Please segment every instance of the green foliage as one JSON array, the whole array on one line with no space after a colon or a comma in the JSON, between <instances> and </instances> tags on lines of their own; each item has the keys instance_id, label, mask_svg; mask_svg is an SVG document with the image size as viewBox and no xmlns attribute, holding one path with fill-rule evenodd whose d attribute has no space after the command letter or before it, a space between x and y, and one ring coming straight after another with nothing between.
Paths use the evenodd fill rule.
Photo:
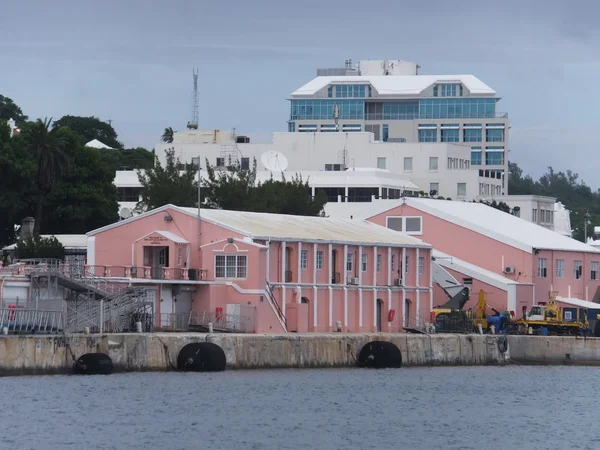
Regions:
<instances>
[{"instance_id":1,"label":"green foliage","mask_svg":"<svg viewBox=\"0 0 600 450\"><path fill-rule=\"evenodd\" d=\"M494 208L510 214L511 212L511 207L507 204L504 202L498 202L494 199L492 202L481 200L479 200L479 203L482 203Z\"/></svg>"},{"instance_id":2,"label":"green foliage","mask_svg":"<svg viewBox=\"0 0 600 450\"><path fill-rule=\"evenodd\" d=\"M24 115L20 107L15 104L11 98L0 95L0 122L6 122L11 119L14 119L17 125L20 126L27 121L28 117Z\"/></svg>"},{"instance_id":3,"label":"green foliage","mask_svg":"<svg viewBox=\"0 0 600 450\"><path fill-rule=\"evenodd\" d=\"M537 195L553 197L564 204L567 209L571 211L570 219L574 238L584 242L586 214L588 215L588 238L592 235L593 225L600 225L600 192L595 192L580 179L577 174L569 170L557 172L549 166L547 172L537 180L533 180L528 174L524 176L522 171L517 164L510 162L509 167L508 187L510 195Z\"/></svg>"},{"instance_id":4,"label":"green foliage","mask_svg":"<svg viewBox=\"0 0 600 450\"><path fill-rule=\"evenodd\" d=\"M36 258L64 260L65 254L65 248L56 237L52 236L47 238L36 235L32 238L30 237L22 241L19 241L17 245L17 254L19 259L31 259Z\"/></svg>"},{"instance_id":5,"label":"green foliage","mask_svg":"<svg viewBox=\"0 0 600 450\"><path fill-rule=\"evenodd\" d=\"M108 146L116 149L123 148L123 144L118 141L118 136L115 130L109 123L102 121L96 117L85 117L66 115L54 123L55 128L68 128L75 132L80 138L83 144L85 144L93 139L97 139Z\"/></svg>"},{"instance_id":6,"label":"green foliage","mask_svg":"<svg viewBox=\"0 0 600 450\"><path fill-rule=\"evenodd\" d=\"M101 152L101 157L113 172L122 170L149 169L153 167L155 158L153 153L142 147L136 147L138 148L124 149L117 149Z\"/></svg>"},{"instance_id":7,"label":"green foliage","mask_svg":"<svg viewBox=\"0 0 600 450\"><path fill-rule=\"evenodd\" d=\"M173 148L166 150L166 165L163 167L161 163L157 160L154 166L145 171L137 170L138 178L142 186L141 191L142 200L138 203L138 210L148 210L157 208L166 204L173 204L178 206L187 207L197 206L197 184L196 179L197 171L193 166L189 165L181 172L177 169L181 165L179 159L175 159L175 152Z\"/></svg>"},{"instance_id":8,"label":"green foliage","mask_svg":"<svg viewBox=\"0 0 600 450\"><path fill-rule=\"evenodd\" d=\"M164 131L161 140L166 143L172 143L173 141L173 136L175 132L171 127L167 127Z\"/></svg>"},{"instance_id":9,"label":"green foliage","mask_svg":"<svg viewBox=\"0 0 600 450\"><path fill-rule=\"evenodd\" d=\"M323 215L323 208L327 201L326 193L321 192L313 198L307 181L296 175L290 180L286 180L283 174L281 180L270 179L262 183L256 183L256 176L257 164L255 158L251 170L242 170L239 162L231 164L223 171L218 171L206 161L207 172L208 178L202 180L201 190L202 192L203 206L210 208L245 211L311 216Z\"/></svg>"}]
</instances>

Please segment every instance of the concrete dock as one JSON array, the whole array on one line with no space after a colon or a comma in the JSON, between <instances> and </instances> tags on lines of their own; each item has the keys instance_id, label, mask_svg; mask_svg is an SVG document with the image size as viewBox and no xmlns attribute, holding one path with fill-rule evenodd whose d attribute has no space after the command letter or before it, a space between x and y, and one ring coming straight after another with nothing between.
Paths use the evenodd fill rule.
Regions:
<instances>
[{"instance_id":1,"label":"concrete dock","mask_svg":"<svg viewBox=\"0 0 600 450\"><path fill-rule=\"evenodd\" d=\"M447 334L427 335L405 334L314 334L257 335L251 334L144 333L138 334L30 336L0 336L0 375L71 373L74 361L84 354L98 352L108 354L113 362L115 371L165 371L176 370L178 353L188 343L211 342L221 347L226 355L228 369L356 367L359 353L363 346L373 341L387 341L396 345L402 353L402 362L405 367L455 365L544 364L600 364L600 339L562 337L508 336L508 350L502 347L501 337L489 335L463 335Z\"/></svg>"}]
</instances>

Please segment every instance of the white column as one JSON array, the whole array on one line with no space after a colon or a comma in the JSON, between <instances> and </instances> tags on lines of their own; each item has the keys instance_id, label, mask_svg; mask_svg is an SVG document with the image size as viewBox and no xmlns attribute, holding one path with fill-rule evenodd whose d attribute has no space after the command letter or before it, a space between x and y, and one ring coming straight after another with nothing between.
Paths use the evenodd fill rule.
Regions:
<instances>
[{"instance_id":1,"label":"white column","mask_svg":"<svg viewBox=\"0 0 600 450\"><path fill-rule=\"evenodd\" d=\"M402 269L401 273L402 281L403 286L407 286L406 275L406 263L405 265L406 259L406 248L403 248L402 251L402 266L401 264Z\"/></svg>"},{"instance_id":2,"label":"white column","mask_svg":"<svg viewBox=\"0 0 600 450\"><path fill-rule=\"evenodd\" d=\"M416 273L416 287L418 287L420 286L419 279L419 256L420 258L419 248L417 248L416 251L415 261Z\"/></svg>"},{"instance_id":3,"label":"white column","mask_svg":"<svg viewBox=\"0 0 600 450\"><path fill-rule=\"evenodd\" d=\"M317 260L318 246L315 242L313 245L313 284L316 285L318 284L317 269Z\"/></svg>"},{"instance_id":4,"label":"white column","mask_svg":"<svg viewBox=\"0 0 600 450\"><path fill-rule=\"evenodd\" d=\"M343 285L346 286L347 284L347 276L348 274L346 264L346 260L348 252L348 246L346 243L344 246L344 255L343 259L344 263L343 270Z\"/></svg>"},{"instance_id":5,"label":"white column","mask_svg":"<svg viewBox=\"0 0 600 450\"><path fill-rule=\"evenodd\" d=\"M348 325L348 290L346 286L344 288L344 326L347 327Z\"/></svg>"},{"instance_id":6,"label":"white column","mask_svg":"<svg viewBox=\"0 0 600 450\"><path fill-rule=\"evenodd\" d=\"M362 267L359 267L358 275L359 281L359 290L362 283ZM363 247L361 246L359 246L359 250L358 257L361 265L362 265L362 261Z\"/></svg>"},{"instance_id":7,"label":"white column","mask_svg":"<svg viewBox=\"0 0 600 450\"><path fill-rule=\"evenodd\" d=\"M374 260L373 266L375 270L374 269L373 276L373 286L377 286L377 272L376 268L377 260L376 262L377 257L376 257L378 249L377 246L374 246L373 250Z\"/></svg>"},{"instance_id":8,"label":"white column","mask_svg":"<svg viewBox=\"0 0 600 450\"><path fill-rule=\"evenodd\" d=\"M406 317L407 312L405 309L405 303L406 305L405 299L406 295L405 293L405 289L402 289L401 292L402 297L401 300L402 321L402 325L409 325L411 324L406 324Z\"/></svg>"},{"instance_id":9,"label":"white column","mask_svg":"<svg viewBox=\"0 0 600 450\"><path fill-rule=\"evenodd\" d=\"M392 308L392 292L391 288L389 288L387 289L388 295L388 313ZM389 322L388 320L388 327L391 326L392 322Z\"/></svg>"},{"instance_id":10,"label":"white column","mask_svg":"<svg viewBox=\"0 0 600 450\"><path fill-rule=\"evenodd\" d=\"M418 288L416 291L416 314L415 312L416 318L415 316L416 322L415 322L418 326L420 323L420 292Z\"/></svg>"},{"instance_id":11,"label":"white column","mask_svg":"<svg viewBox=\"0 0 600 450\"><path fill-rule=\"evenodd\" d=\"M299 285L302 281L302 275L301 260L302 246L302 242L298 242L298 267L298 274L297 279L297 281Z\"/></svg>"},{"instance_id":12,"label":"white column","mask_svg":"<svg viewBox=\"0 0 600 450\"><path fill-rule=\"evenodd\" d=\"M376 328L377 326L377 290L375 286L373 288L373 324Z\"/></svg>"},{"instance_id":13,"label":"white column","mask_svg":"<svg viewBox=\"0 0 600 450\"><path fill-rule=\"evenodd\" d=\"M362 288L359 287L359 327L362 327L363 325L363 292Z\"/></svg>"},{"instance_id":14,"label":"white column","mask_svg":"<svg viewBox=\"0 0 600 450\"><path fill-rule=\"evenodd\" d=\"M318 289L316 286L312 289L314 290L313 297L313 326L316 327L318 323Z\"/></svg>"},{"instance_id":15,"label":"white column","mask_svg":"<svg viewBox=\"0 0 600 450\"><path fill-rule=\"evenodd\" d=\"M332 327L333 325L333 289L330 285L329 287L329 327Z\"/></svg>"},{"instance_id":16,"label":"white column","mask_svg":"<svg viewBox=\"0 0 600 450\"><path fill-rule=\"evenodd\" d=\"M271 244L268 240L266 244L267 245L266 258L266 276L265 276L267 283L269 282L270 278L270 250ZM188 262L188 266L189 268L189 264Z\"/></svg>"},{"instance_id":17,"label":"white column","mask_svg":"<svg viewBox=\"0 0 600 450\"><path fill-rule=\"evenodd\" d=\"M391 268L392 252L392 248L388 246L387 265L387 272L388 276L387 277L388 281L387 283L389 286L392 285L392 272Z\"/></svg>"},{"instance_id":18,"label":"white column","mask_svg":"<svg viewBox=\"0 0 600 450\"><path fill-rule=\"evenodd\" d=\"M282 288L281 309L283 314L285 317L286 309L286 288L285 283L283 286L282 284Z\"/></svg>"},{"instance_id":19,"label":"white column","mask_svg":"<svg viewBox=\"0 0 600 450\"><path fill-rule=\"evenodd\" d=\"M429 311L430 313L433 309L433 287L432 266L431 253L431 249L430 249L426 251L427 258L427 262L426 260L425 264L428 264L429 278L429 300L430 304Z\"/></svg>"},{"instance_id":20,"label":"white column","mask_svg":"<svg viewBox=\"0 0 600 450\"><path fill-rule=\"evenodd\" d=\"M286 260L286 242L284 241L282 242L281 243L281 279L282 283L285 283Z\"/></svg>"},{"instance_id":21,"label":"white column","mask_svg":"<svg viewBox=\"0 0 600 450\"><path fill-rule=\"evenodd\" d=\"M332 262L333 256L333 248L332 244L329 244L328 249L328 274L329 272L328 278L329 280L327 284L331 286L333 279L334 275L333 274L333 260Z\"/></svg>"}]
</instances>

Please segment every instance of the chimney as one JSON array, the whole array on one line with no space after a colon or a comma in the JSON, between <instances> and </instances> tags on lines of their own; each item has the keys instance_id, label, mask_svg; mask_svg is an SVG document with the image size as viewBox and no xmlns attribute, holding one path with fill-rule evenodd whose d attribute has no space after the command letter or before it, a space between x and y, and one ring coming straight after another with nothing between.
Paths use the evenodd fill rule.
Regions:
<instances>
[{"instance_id":1,"label":"chimney","mask_svg":"<svg viewBox=\"0 0 600 450\"><path fill-rule=\"evenodd\" d=\"M22 220L22 222L20 230L20 240L24 240L30 237L33 237L33 233L35 221L36 220L32 217L27 217Z\"/></svg>"}]
</instances>

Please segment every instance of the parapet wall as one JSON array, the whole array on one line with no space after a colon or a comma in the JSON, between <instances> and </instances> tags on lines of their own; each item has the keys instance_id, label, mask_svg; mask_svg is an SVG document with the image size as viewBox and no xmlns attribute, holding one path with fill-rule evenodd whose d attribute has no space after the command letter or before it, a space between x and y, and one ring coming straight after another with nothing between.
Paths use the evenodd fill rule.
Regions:
<instances>
[{"instance_id":1,"label":"parapet wall","mask_svg":"<svg viewBox=\"0 0 600 450\"><path fill-rule=\"evenodd\" d=\"M404 366L473 365L503 364L508 359L508 352L502 353L499 349L497 336L464 335L360 334L295 334L273 335L233 334L182 334L163 333L155 334L74 335L68 336L0 336L0 375L71 373L74 360L86 353L101 352L109 355L113 361L115 371L160 371L175 370L177 355L186 344L207 341L217 344L225 351L228 369L334 367L356 366L359 353L363 346L372 341L381 340L394 343L401 350Z\"/></svg>"}]
</instances>

